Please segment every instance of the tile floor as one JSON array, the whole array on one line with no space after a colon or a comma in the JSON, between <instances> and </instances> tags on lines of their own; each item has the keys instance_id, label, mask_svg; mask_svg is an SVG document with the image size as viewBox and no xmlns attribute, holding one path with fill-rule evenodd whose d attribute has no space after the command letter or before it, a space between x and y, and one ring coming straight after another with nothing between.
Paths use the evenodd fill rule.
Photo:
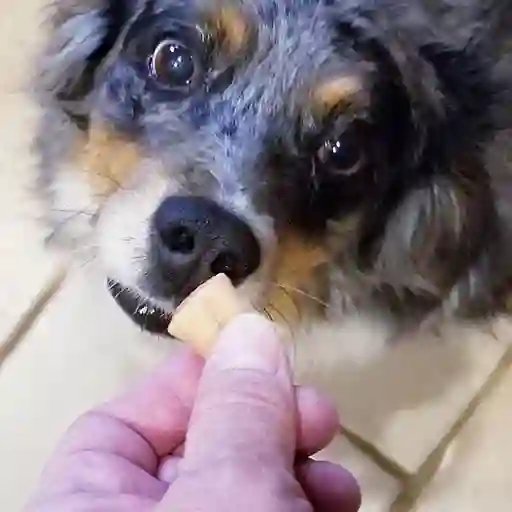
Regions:
<instances>
[{"instance_id":1,"label":"tile floor","mask_svg":"<svg viewBox=\"0 0 512 512\"><path fill-rule=\"evenodd\" d=\"M0 7L0 110L3 116L0 125L0 278L2 285L0 299L0 509L19 511L56 439L79 412L116 392L119 388L172 351L173 345L139 334L113 304L105 292L96 264L71 266L63 256L42 250L37 204L31 194L33 162L28 144L38 110L27 99L22 86L31 69L28 56L41 40L38 11L45 0L21 0L13 5ZM330 394L339 406L347 433L318 455L343 462L360 480L364 495L363 512L481 511L487 506L495 512L509 510L512 497L512 440L511 431L512 373L508 346L512 336L512 327L505 319L497 326L498 340L486 333L462 328L445 333L445 339L398 345L364 367L349 366L346 360L332 361L332 350L319 348L313 365L299 354L298 375L302 381L313 382Z\"/></svg>"}]
</instances>

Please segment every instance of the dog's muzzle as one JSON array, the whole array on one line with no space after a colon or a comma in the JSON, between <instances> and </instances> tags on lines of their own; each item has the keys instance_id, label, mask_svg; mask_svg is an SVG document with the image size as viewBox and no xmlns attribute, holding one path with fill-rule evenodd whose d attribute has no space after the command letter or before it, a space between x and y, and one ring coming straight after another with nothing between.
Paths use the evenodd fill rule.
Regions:
<instances>
[{"instance_id":1,"label":"dog's muzzle","mask_svg":"<svg viewBox=\"0 0 512 512\"><path fill-rule=\"evenodd\" d=\"M110 280L108 284L111 292L118 305L143 329L159 334L165 333L172 315L159 307L151 297L177 305L197 287L215 275L222 273L229 277L235 286L240 284L258 269L261 259L261 251L260 246L250 227L242 220L213 201L200 197L171 196L165 199L159 206L153 216L150 227L147 267L141 289L145 291L146 297L116 281Z\"/></svg>"}]
</instances>

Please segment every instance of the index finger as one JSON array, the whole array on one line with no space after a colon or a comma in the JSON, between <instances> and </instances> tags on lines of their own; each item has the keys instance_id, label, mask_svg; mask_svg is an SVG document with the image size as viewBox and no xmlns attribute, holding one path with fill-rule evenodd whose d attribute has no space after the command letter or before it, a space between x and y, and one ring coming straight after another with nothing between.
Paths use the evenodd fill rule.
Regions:
<instances>
[{"instance_id":1,"label":"index finger","mask_svg":"<svg viewBox=\"0 0 512 512\"><path fill-rule=\"evenodd\" d=\"M118 455L153 473L156 469L159 458L173 451L184 439L203 366L204 360L185 347L180 347L175 354L154 371L137 382L130 390L79 418L70 428L58 447L55 455L60 456L81 451L89 451L106 452Z\"/></svg>"}]
</instances>

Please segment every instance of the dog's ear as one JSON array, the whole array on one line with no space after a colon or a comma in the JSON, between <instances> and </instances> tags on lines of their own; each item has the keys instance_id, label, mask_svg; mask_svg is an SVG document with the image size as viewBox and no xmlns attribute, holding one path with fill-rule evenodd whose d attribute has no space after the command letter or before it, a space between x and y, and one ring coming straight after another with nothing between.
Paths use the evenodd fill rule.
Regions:
<instances>
[{"instance_id":1,"label":"dog's ear","mask_svg":"<svg viewBox=\"0 0 512 512\"><path fill-rule=\"evenodd\" d=\"M473 300L488 300L485 296L492 285L491 276L498 268L491 269L494 247L499 247L499 230L492 196L487 186L478 179L471 181L462 176L440 176L433 178L426 184L411 191L389 218L372 262L371 272L380 284L391 287L398 296L408 291L421 297L445 301L452 310L469 312L475 305Z\"/></svg>"},{"instance_id":2,"label":"dog's ear","mask_svg":"<svg viewBox=\"0 0 512 512\"><path fill-rule=\"evenodd\" d=\"M58 0L52 7L48 19L48 31L49 39L38 62L37 93L43 102L50 102L64 112L81 128L86 128L88 120L87 111L87 98L92 89L95 73L97 69L114 45L124 24L130 15L131 9L131 0Z\"/></svg>"},{"instance_id":3,"label":"dog's ear","mask_svg":"<svg viewBox=\"0 0 512 512\"><path fill-rule=\"evenodd\" d=\"M423 144L415 159L405 163L405 172L414 176L411 188L405 182L396 197L402 197L386 226L381 247L376 260L377 271L390 282L443 299L446 308L466 314L478 314L493 305L492 289L503 274L503 259L499 253L503 232L492 184L493 176L488 164L486 153L497 131L494 106L499 97L499 86L493 79L493 62L485 59L478 46L471 41L462 47L450 47L444 42L429 42L419 47L419 55L432 70L435 88L426 94L436 94L436 110L429 108L430 97L422 98L428 117L418 116Z\"/></svg>"},{"instance_id":4,"label":"dog's ear","mask_svg":"<svg viewBox=\"0 0 512 512\"><path fill-rule=\"evenodd\" d=\"M382 107L379 112L387 148L391 148L389 173L385 172L374 201L363 217L358 254L360 268L373 277L373 281L395 290L398 295L408 291L434 299L449 298L457 308L480 292L479 287L483 281L469 271L482 270L498 224L489 174L486 168L484 153L495 131L492 108L495 97L495 86L492 80L492 66L471 42L459 46L437 37L426 21L405 18L401 21L399 12L396 20L379 21L371 14L344 25L344 31L351 30L353 39L360 41L360 49L376 64L378 79L376 95L382 97ZM464 291L458 285L465 281Z\"/></svg>"}]
</instances>

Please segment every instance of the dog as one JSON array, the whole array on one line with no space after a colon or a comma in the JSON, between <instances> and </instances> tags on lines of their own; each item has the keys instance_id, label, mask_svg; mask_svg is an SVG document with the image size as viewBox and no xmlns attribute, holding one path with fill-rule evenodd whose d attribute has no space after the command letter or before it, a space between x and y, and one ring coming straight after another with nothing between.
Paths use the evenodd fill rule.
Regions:
<instances>
[{"instance_id":1,"label":"dog","mask_svg":"<svg viewBox=\"0 0 512 512\"><path fill-rule=\"evenodd\" d=\"M47 217L54 241L77 244L94 239L104 265L107 287L123 310L144 330L163 335L175 308L188 293L216 273L225 273L249 301L273 318L293 326L328 325L335 330L336 323L351 313L376 315L401 328L418 325L431 318L488 319L505 310L512 271L512 186L511 99L510 32L512 9L508 0L411 1L373 0L58 0L49 16L48 41L37 62L36 94L43 110L35 145L39 160L39 189L47 201Z\"/></svg>"}]
</instances>

